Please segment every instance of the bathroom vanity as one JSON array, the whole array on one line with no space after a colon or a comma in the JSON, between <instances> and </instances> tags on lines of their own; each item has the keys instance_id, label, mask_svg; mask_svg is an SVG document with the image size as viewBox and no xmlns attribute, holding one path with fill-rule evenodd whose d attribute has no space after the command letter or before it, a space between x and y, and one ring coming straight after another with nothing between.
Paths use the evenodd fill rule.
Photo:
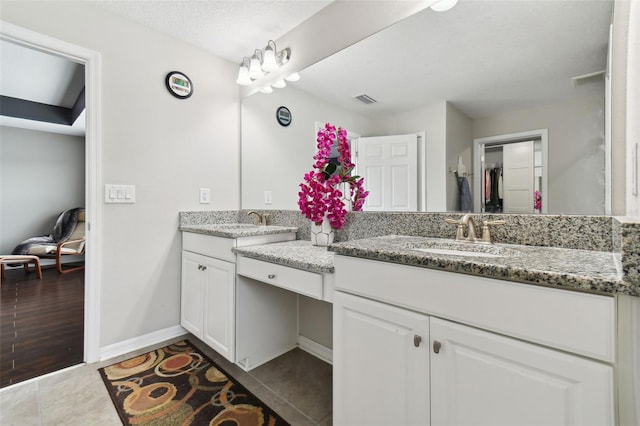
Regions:
<instances>
[{"instance_id":1,"label":"bathroom vanity","mask_svg":"<svg viewBox=\"0 0 640 426\"><path fill-rule=\"evenodd\" d=\"M569 424L592 425L637 424L637 403L626 403L637 395L638 337L640 306L636 287L624 281L616 255L607 252L509 245L480 246L420 237L388 236L343 242L331 247L335 251L334 340L334 424L425 424L449 425L472 424ZM383 396L377 405L370 402Z\"/></svg>"},{"instance_id":2,"label":"bathroom vanity","mask_svg":"<svg viewBox=\"0 0 640 426\"><path fill-rule=\"evenodd\" d=\"M230 361L235 363L236 329L236 255L232 252L233 248L247 245L264 244L295 239L296 228L275 226L269 227L260 227L247 224L216 224L188 226L181 227L182 233L181 314L181 325Z\"/></svg>"},{"instance_id":3,"label":"bathroom vanity","mask_svg":"<svg viewBox=\"0 0 640 426\"><path fill-rule=\"evenodd\" d=\"M333 364L333 423L337 425L440 424L570 424L591 425L638 424L640 301L633 246L616 251L501 244L481 246L456 242L452 238L394 235L348 239L326 249L311 246L308 240L262 241L197 234L203 230L183 227L183 307L197 305L201 311L183 312L183 326L202 335L204 341L248 371L298 346ZM331 306L333 318L317 317L317 322L332 323L331 343L305 338L299 318L306 300ZM190 291L192 276L202 272L199 264L216 272L195 288L206 288L209 293ZM634 246L635 234L624 231L614 238L614 244ZM225 255L208 251L213 237L226 240ZM209 310L228 319L209 319ZM214 257L216 262L204 263Z\"/></svg>"}]
</instances>

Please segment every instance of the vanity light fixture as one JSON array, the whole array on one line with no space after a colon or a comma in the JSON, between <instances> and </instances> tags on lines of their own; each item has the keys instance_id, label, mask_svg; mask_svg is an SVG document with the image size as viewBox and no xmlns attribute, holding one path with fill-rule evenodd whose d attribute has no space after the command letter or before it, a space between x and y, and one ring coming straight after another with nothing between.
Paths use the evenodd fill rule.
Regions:
<instances>
[{"instance_id":1,"label":"vanity light fixture","mask_svg":"<svg viewBox=\"0 0 640 426\"><path fill-rule=\"evenodd\" d=\"M286 83L284 79L281 79L272 84L273 87L278 88L282 88L286 87Z\"/></svg>"},{"instance_id":2,"label":"vanity light fixture","mask_svg":"<svg viewBox=\"0 0 640 426\"><path fill-rule=\"evenodd\" d=\"M240 65L238 76L236 83L240 85L250 85L255 81L263 78L269 73L276 71L282 66L289 62L291 55L291 49L288 47L278 52L276 44L273 40L269 40L265 49L256 49L250 59L245 57ZM279 88L285 87L286 83L279 81L272 86Z\"/></svg>"},{"instance_id":3,"label":"vanity light fixture","mask_svg":"<svg viewBox=\"0 0 640 426\"><path fill-rule=\"evenodd\" d=\"M446 11L454 7L456 4L458 0L441 0L430 6L431 9L437 12L441 12Z\"/></svg>"},{"instance_id":4,"label":"vanity light fixture","mask_svg":"<svg viewBox=\"0 0 640 426\"><path fill-rule=\"evenodd\" d=\"M268 94L273 93L273 90L271 86L269 85L259 91L262 93Z\"/></svg>"}]
</instances>

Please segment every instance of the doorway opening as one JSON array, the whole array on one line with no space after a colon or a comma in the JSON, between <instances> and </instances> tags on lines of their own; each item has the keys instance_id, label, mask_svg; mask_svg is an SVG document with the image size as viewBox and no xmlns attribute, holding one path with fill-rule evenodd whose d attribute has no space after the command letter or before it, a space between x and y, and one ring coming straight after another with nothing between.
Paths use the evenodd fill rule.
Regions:
<instances>
[{"instance_id":1,"label":"doorway opening","mask_svg":"<svg viewBox=\"0 0 640 426\"><path fill-rule=\"evenodd\" d=\"M101 226L101 215L99 201L99 179L101 175L100 146L100 53L20 27L4 21L0 21L0 40L54 55L83 65L85 74L86 129L85 136L85 163L84 176L86 220L86 247L84 278L85 285L84 294L84 318L83 361L89 363L99 361L100 343L99 335L100 329L100 275L101 264L99 255L101 244L100 232Z\"/></svg>"},{"instance_id":2,"label":"doorway opening","mask_svg":"<svg viewBox=\"0 0 640 426\"><path fill-rule=\"evenodd\" d=\"M480 213L548 213L548 207L548 178L548 129L543 129L474 139L474 194L478 194L474 199L474 211Z\"/></svg>"}]
</instances>

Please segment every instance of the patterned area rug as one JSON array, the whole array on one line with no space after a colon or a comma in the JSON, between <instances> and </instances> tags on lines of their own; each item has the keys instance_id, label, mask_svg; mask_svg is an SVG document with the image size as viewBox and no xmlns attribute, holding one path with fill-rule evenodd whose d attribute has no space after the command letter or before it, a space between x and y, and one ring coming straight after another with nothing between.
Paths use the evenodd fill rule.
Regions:
<instances>
[{"instance_id":1,"label":"patterned area rug","mask_svg":"<svg viewBox=\"0 0 640 426\"><path fill-rule=\"evenodd\" d=\"M261 425L278 426L289 424L187 341L182 341L99 370L121 419L125 425L172 425L236 425L246 426Z\"/></svg>"}]
</instances>

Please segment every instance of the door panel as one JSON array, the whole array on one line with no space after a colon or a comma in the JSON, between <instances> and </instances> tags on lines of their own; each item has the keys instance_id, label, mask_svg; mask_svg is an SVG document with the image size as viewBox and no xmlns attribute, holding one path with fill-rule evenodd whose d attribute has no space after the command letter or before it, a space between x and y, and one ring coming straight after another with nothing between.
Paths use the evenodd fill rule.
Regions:
<instances>
[{"instance_id":1,"label":"door panel","mask_svg":"<svg viewBox=\"0 0 640 426\"><path fill-rule=\"evenodd\" d=\"M503 183L504 187L503 202L504 213L533 213L534 193L534 141L527 141L525 142L511 143L503 145Z\"/></svg>"},{"instance_id":2,"label":"door panel","mask_svg":"<svg viewBox=\"0 0 640 426\"><path fill-rule=\"evenodd\" d=\"M440 344L438 353L431 352L431 369L432 423L440 425L509 425L610 425L614 423L613 404L613 370L611 366L513 339L436 318L431 318L431 330L432 347L436 342Z\"/></svg>"},{"instance_id":3,"label":"door panel","mask_svg":"<svg viewBox=\"0 0 640 426\"><path fill-rule=\"evenodd\" d=\"M357 168L356 173L365 178L365 187L369 194L363 210L376 211L416 211L418 200L417 173L418 166L417 155L417 134L391 136L358 138L358 154L356 160Z\"/></svg>"}]
</instances>

